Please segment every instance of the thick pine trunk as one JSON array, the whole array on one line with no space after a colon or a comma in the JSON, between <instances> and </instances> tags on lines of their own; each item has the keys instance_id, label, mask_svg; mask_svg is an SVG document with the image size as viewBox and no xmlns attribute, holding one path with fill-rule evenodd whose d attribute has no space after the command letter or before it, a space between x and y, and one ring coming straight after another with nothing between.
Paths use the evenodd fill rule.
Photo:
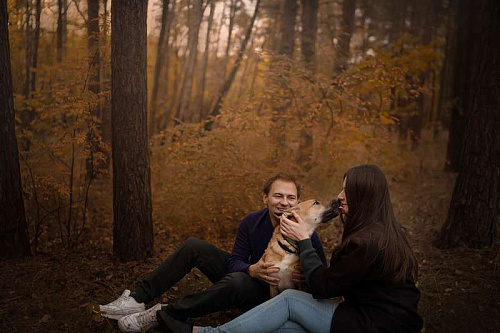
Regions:
<instances>
[{"instance_id":1,"label":"thick pine trunk","mask_svg":"<svg viewBox=\"0 0 500 333\"><path fill-rule=\"evenodd\" d=\"M498 76L500 72L500 44L497 39L500 34L500 3L496 0L487 0L473 1L459 1L458 18L468 18L466 22L457 22L459 26L466 23L473 35L463 43L459 43L459 55L462 51L461 46L472 51L470 55L471 63L470 90L462 91L468 95L465 113L467 124L464 136L460 169L451 201L448 217L439 234L436 245L442 248L447 248L462 245L477 248L488 246L500 241L500 101L499 97L500 83ZM457 68L457 72L465 68Z\"/></svg>"},{"instance_id":2,"label":"thick pine trunk","mask_svg":"<svg viewBox=\"0 0 500 333\"><path fill-rule=\"evenodd\" d=\"M150 256L153 251L153 237L150 168L147 127L147 42L146 20L147 16L147 1L139 0L112 1L111 7L112 11L111 61L112 75L112 146L113 168L113 212L114 218L113 247L114 253L121 261L138 260Z\"/></svg>"},{"instance_id":3,"label":"thick pine trunk","mask_svg":"<svg viewBox=\"0 0 500 333\"><path fill-rule=\"evenodd\" d=\"M8 31L8 18L6 1L0 1L0 87L0 141L0 257L5 258L18 257L31 254L23 200L17 141L15 131L15 115L12 90L12 83L10 59L10 51Z\"/></svg>"}]
</instances>

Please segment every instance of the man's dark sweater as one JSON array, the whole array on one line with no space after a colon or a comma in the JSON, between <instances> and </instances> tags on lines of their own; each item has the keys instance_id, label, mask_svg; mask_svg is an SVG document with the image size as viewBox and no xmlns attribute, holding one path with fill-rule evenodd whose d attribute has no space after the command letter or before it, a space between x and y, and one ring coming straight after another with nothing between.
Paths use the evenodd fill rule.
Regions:
<instances>
[{"instance_id":1,"label":"man's dark sweater","mask_svg":"<svg viewBox=\"0 0 500 333\"><path fill-rule=\"evenodd\" d=\"M243 219L239 227L231 255L229 260L228 273L239 272L246 272L249 266L258 262L264 253L271 238L274 231L268 209L266 208L249 214ZM315 231L311 238L312 244L322 263L326 266L326 258L320 239Z\"/></svg>"}]
</instances>

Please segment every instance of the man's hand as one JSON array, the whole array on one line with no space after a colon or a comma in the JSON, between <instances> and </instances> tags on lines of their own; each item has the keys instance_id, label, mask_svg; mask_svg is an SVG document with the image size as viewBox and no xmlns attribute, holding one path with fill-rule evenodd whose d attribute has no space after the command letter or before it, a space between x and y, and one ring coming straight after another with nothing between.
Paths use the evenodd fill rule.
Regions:
<instances>
[{"instance_id":1,"label":"man's hand","mask_svg":"<svg viewBox=\"0 0 500 333\"><path fill-rule=\"evenodd\" d=\"M278 285L279 281L280 281L279 277L273 276L271 275L278 273L280 268L274 267L275 263L273 262L265 262L264 255L258 262L248 267L248 273L251 277L259 279L271 285Z\"/></svg>"}]
</instances>

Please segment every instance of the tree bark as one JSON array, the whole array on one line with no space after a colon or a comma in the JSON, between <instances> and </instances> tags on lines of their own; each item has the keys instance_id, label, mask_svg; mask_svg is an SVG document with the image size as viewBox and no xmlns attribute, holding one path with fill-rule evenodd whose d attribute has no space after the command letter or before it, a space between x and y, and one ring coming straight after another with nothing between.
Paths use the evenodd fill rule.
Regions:
<instances>
[{"instance_id":1,"label":"tree bark","mask_svg":"<svg viewBox=\"0 0 500 333\"><path fill-rule=\"evenodd\" d=\"M102 106L101 113L102 113L101 120L101 127L102 139L110 145L112 140L111 136L111 111L110 98L106 97ZM101 35L100 44L104 46L101 49L102 55L103 55L102 59L105 59L106 54L111 49L108 46L110 42L108 33L109 33L108 21L110 17L110 13L108 9L108 0L102 0L103 16L103 29ZM109 68L103 64L102 69L100 74L103 80L101 90L104 91L110 91L110 78L111 74ZM110 157L108 160L108 170L111 161Z\"/></svg>"},{"instance_id":2,"label":"tree bark","mask_svg":"<svg viewBox=\"0 0 500 333\"><path fill-rule=\"evenodd\" d=\"M149 137L152 137L156 132L156 116L158 95L159 87L159 83L162 72L163 67L163 63L165 59L165 54L169 52L168 49L168 28L169 4L169 0L163 0L162 16L160 33L157 48L156 62L154 74L154 78L152 90L151 102L149 118Z\"/></svg>"},{"instance_id":3,"label":"tree bark","mask_svg":"<svg viewBox=\"0 0 500 333\"><path fill-rule=\"evenodd\" d=\"M203 107L204 101L204 97L206 85L206 77L208 65L208 61L210 49L210 36L212 28L215 9L215 0L210 0L210 11L207 25L207 29L205 41L205 48L204 53L200 67L201 78L198 86L194 104L195 106L196 117L195 121L201 121L204 117Z\"/></svg>"},{"instance_id":4,"label":"tree bark","mask_svg":"<svg viewBox=\"0 0 500 333\"><path fill-rule=\"evenodd\" d=\"M17 141L15 131L15 113L13 99L12 82L10 58L10 48L8 30L8 17L6 1L0 1L0 87L0 141L0 257L5 258L19 257L31 254L23 199Z\"/></svg>"},{"instance_id":5,"label":"tree bark","mask_svg":"<svg viewBox=\"0 0 500 333\"><path fill-rule=\"evenodd\" d=\"M64 59L63 58L66 53L67 27L67 0L57 0L58 8L57 32L57 61L60 62ZM89 16L90 21L91 7L88 8ZM90 5L90 2L87 3Z\"/></svg>"},{"instance_id":6,"label":"tree bark","mask_svg":"<svg viewBox=\"0 0 500 333\"><path fill-rule=\"evenodd\" d=\"M242 42L240 48L237 58L233 66L228 78L225 82L216 102L211 114L212 118L216 116L220 113L220 109L222 105L222 101L229 91L233 82L239 67L241 63L242 58L249 40L250 40L251 34L258 12L261 0L257 0L252 18L246 32L245 37ZM205 130L211 130L213 122L213 119L205 125Z\"/></svg>"},{"instance_id":7,"label":"tree bark","mask_svg":"<svg viewBox=\"0 0 500 333\"><path fill-rule=\"evenodd\" d=\"M297 0L285 0L284 6L282 14L281 27L281 39L279 43L278 54L287 56L291 58L293 57L294 48L295 40L295 29L296 19L298 8Z\"/></svg>"},{"instance_id":8,"label":"tree bark","mask_svg":"<svg viewBox=\"0 0 500 333\"><path fill-rule=\"evenodd\" d=\"M182 121L192 121L191 99L194 75L196 66L199 30L202 18L202 0L194 0L194 4L190 18L189 30L188 45L189 54L185 68L185 77L183 82L182 95L177 118Z\"/></svg>"},{"instance_id":9,"label":"tree bark","mask_svg":"<svg viewBox=\"0 0 500 333\"><path fill-rule=\"evenodd\" d=\"M473 42L478 34L474 29L482 19L475 11L475 5L469 0L456 1L457 9L456 20L457 22L455 52L455 78L454 82L455 102L453 105L450 123L449 139L447 150L445 169L451 171L458 172L460 168L464 141L463 134L466 127L467 113L471 106L471 98L474 96L469 93L473 88L472 83L476 74L473 70L475 62L480 60L474 57L474 51L477 46Z\"/></svg>"},{"instance_id":10,"label":"tree bark","mask_svg":"<svg viewBox=\"0 0 500 333\"><path fill-rule=\"evenodd\" d=\"M356 0L343 0L342 5L341 29L341 33L338 39L338 43L336 53L334 73L335 76L339 74L343 71L347 69L348 65L348 61L350 56L350 43L352 35L354 31L355 22L355 18Z\"/></svg>"},{"instance_id":11,"label":"tree bark","mask_svg":"<svg viewBox=\"0 0 500 333\"><path fill-rule=\"evenodd\" d=\"M222 70L221 79L221 83L223 84L225 82L228 64L229 64L230 51L234 26L236 13L237 9L238 0L231 0L230 5L229 19L228 34L226 45L225 54Z\"/></svg>"},{"instance_id":12,"label":"tree bark","mask_svg":"<svg viewBox=\"0 0 500 333\"><path fill-rule=\"evenodd\" d=\"M436 110L436 115L434 123L433 137L436 138L438 134L439 130L442 126L442 116L444 113L446 104L450 105L454 97L453 84L455 56L456 33L455 17L456 14L454 10L448 10L446 21L446 40L444 50L444 56L440 76L440 85Z\"/></svg>"},{"instance_id":13,"label":"tree bark","mask_svg":"<svg viewBox=\"0 0 500 333\"><path fill-rule=\"evenodd\" d=\"M87 24L87 43L89 71L88 89L92 92L96 101L90 111L93 117L100 120L101 116L99 99L100 87L100 69L99 30L99 0L87 0L88 15ZM99 136L97 132L100 128L100 125L94 123L92 118L89 125L89 130L87 134L87 139L89 146L89 155L86 160L87 179L92 179L95 175L97 171L96 167L98 166L95 161L95 155L97 152L102 150L99 146ZM99 167L105 168L109 165L99 165Z\"/></svg>"},{"instance_id":14,"label":"tree bark","mask_svg":"<svg viewBox=\"0 0 500 333\"><path fill-rule=\"evenodd\" d=\"M467 122L463 143L461 164L450 205L448 216L437 238L436 245L442 248L447 248L464 245L474 248L480 248L500 242L500 101L499 97L500 83L498 76L500 72L500 44L497 39L500 34L500 2L493 0L461 0L458 5L459 29L468 28L472 35L463 43L459 42L458 54L462 55L462 46L471 51L470 56L471 75L467 78L471 81L470 91L461 91L467 94L465 115ZM463 70L465 67L457 67L457 72ZM468 18L465 22L459 18Z\"/></svg>"},{"instance_id":15,"label":"tree bark","mask_svg":"<svg viewBox=\"0 0 500 333\"><path fill-rule=\"evenodd\" d=\"M35 29L33 35L33 45L34 43L33 49L31 65L33 69L37 69L38 57L38 50L40 35L40 24L42 5L41 0L36 0L36 4L35 25ZM31 84L30 91L33 92L36 90L36 71L33 71L31 77Z\"/></svg>"},{"instance_id":16,"label":"tree bark","mask_svg":"<svg viewBox=\"0 0 500 333\"><path fill-rule=\"evenodd\" d=\"M114 254L122 261L138 260L150 256L153 251L153 236L150 167L147 127L147 37L146 21L147 17L147 1L139 0L112 1L111 7L112 15L111 58L112 80L112 146L113 168L113 212L114 217L113 246Z\"/></svg>"},{"instance_id":17,"label":"tree bark","mask_svg":"<svg viewBox=\"0 0 500 333\"><path fill-rule=\"evenodd\" d=\"M318 0L301 0L302 8L302 23L301 44L301 48L302 54L308 68L314 71L315 67L315 62L316 50L315 46L316 42L317 26L317 19L318 9L319 5Z\"/></svg>"}]
</instances>

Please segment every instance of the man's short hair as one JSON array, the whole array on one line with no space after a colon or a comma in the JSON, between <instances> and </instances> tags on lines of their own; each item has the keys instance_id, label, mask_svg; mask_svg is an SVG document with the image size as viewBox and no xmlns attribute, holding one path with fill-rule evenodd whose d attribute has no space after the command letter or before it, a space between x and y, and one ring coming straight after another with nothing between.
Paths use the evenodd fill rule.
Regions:
<instances>
[{"instance_id":1,"label":"man's short hair","mask_svg":"<svg viewBox=\"0 0 500 333\"><path fill-rule=\"evenodd\" d=\"M278 180L281 180L287 182L292 182L296 186L297 192L297 199L300 199L301 191L301 186L298 182L295 176L290 174L278 173L269 179L265 184L262 190L265 195L269 195L269 193L273 183Z\"/></svg>"}]
</instances>

